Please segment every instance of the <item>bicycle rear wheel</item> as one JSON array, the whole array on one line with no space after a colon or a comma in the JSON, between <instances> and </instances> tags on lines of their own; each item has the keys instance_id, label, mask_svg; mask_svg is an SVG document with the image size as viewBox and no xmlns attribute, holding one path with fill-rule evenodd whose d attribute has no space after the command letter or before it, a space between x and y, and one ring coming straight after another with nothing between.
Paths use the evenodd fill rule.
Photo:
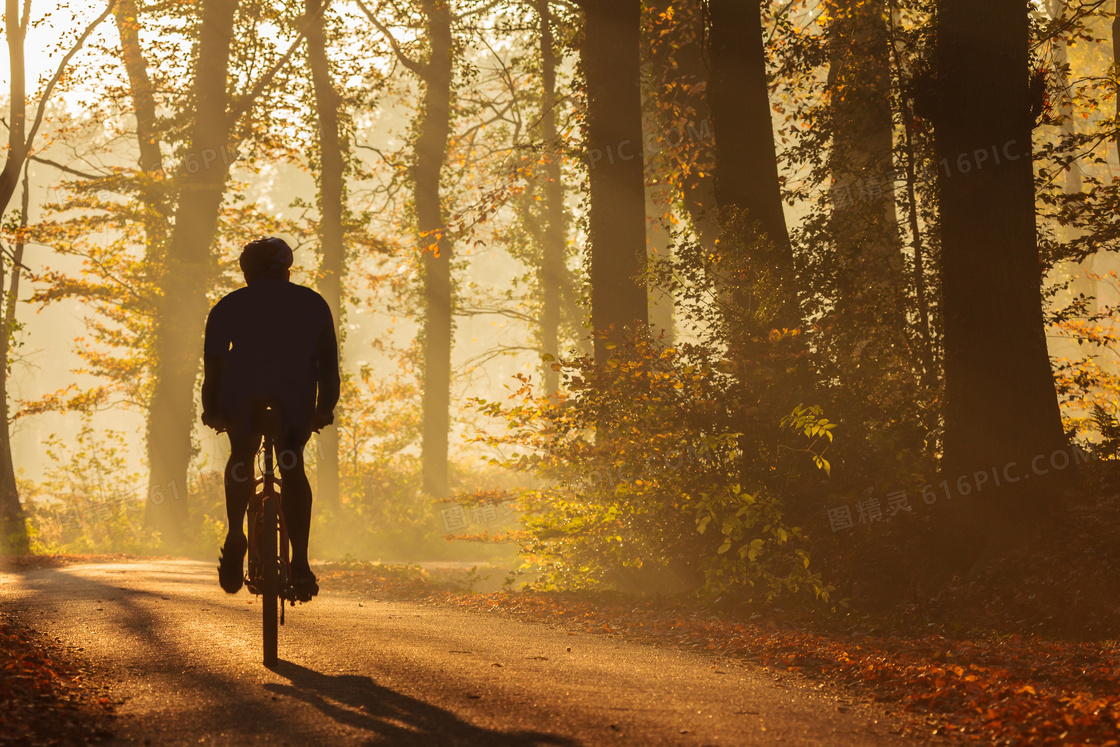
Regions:
<instances>
[{"instance_id":1,"label":"bicycle rear wheel","mask_svg":"<svg viewBox=\"0 0 1120 747\"><path fill-rule=\"evenodd\" d=\"M260 536L262 585L263 635L263 663L267 666L275 665L278 657L278 599L279 595L278 526L277 502L274 496L266 495L263 501L263 530Z\"/></svg>"}]
</instances>

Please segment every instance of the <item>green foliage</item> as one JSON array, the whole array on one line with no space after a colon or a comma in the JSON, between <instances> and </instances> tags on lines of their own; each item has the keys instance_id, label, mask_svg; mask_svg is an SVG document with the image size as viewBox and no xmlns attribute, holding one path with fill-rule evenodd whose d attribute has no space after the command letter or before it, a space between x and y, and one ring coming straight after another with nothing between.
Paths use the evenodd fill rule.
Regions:
<instances>
[{"instance_id":1,"label":"green foliage","mask_svg":"<svg viewBox=\"0 0 1120 747\"><path fill-rule=\"evenodd\" d=\"M158 546L158 535L143 527L145 492L138 489L142 477L129 469L125 433L111 430L96 432L87 416L71 447L54 435L46 441L46 451L50 464L44 480L39 484L22 483L21 491L34 533L32 547L35 552L87 553L92 552L150 553Z\"/></svg>"},{"instance_id":2,"label":"green foliage","mask_svg":"<svg viewBox=\"0 0 1120 747\"><path fill-rule=\"evenodd\" d=\"M779 43L780 76L787 84L789 143L780 157L802 176L786 184L786 198L804 207L803 217L791 226L804 318L811 320L809 354L816 387L813 400L843 427L845 438L833 449L831 492L844 495L883 492L922 482L934 473L940 449L942 348L939 276L940 236L936 193L938 168L928 107L932 85L927 71L933 54L932 4L924 0L902 0L887 14L882 3L841 3L821 17L819 30L784 28L789 43Z\"/></svg>"},{"instance_id":3,"label":"green foliage","mask_svg":"<svg viewBox=\"0 0 1120 747\"><path fill-rule=\"evenodd\" d=\"M831 441L833 427L815 408L796 408L784 423L777 408L797 392L800 348L796 333L771 328L782 307L778 285L772 276L749 271L746 252L709 253L693 243L677 247L677 258L656 266L653 276L680 300L681 323L696 339L673 347L640 332L613 346L613 357L599 364L587 358L552 363L563 377L566 391L558 395L536 394L529 378L521 376L507 403L476 400L481 413L507 421L505 434L477 437L503 454L494 463L538 477L543 486L519 491L524 529L516 535L528 571L538 573L543 586L651 591L693 591L757 601L807 594L827 600L830 590L810 568L809 543L802 532L786 520L783 499L813 471L807 452L823 462L823 452L813 451L822 439ZM781 387L785 396L770 396Z\"/></svg>"},{"instance_id":4,"label":"green foliage","mask_svg":"<svg viewBox=\"0 0 1120 747\"><path fill-rule=\"evenodd\" d=\"M25 517L15 518L0 517L0 555L23 555L30 551L31 539L34 535L34 528Z\"/></svg>"},{"instance_id":5,"label":"green foliage","mask_svg":"<svg viewBox=\"0 0 1120 747\"><path fill-rule=\"evenodd\" d=\"M127 437L122 431L95 429L90 415L84 415L82 427L73 442L66 442L54 435L47 439L46 450L49 464L42 482L21 480L19 486L25 505L32 534L32 551L53 553L98 553L157 554L162 547L159 533L145 524L151 496L161 500L186 500L188 504L188 531L174 551L187 557L212 559L226 536L227 524L222 471L197 465L186 485L171 484L150 494L142 474L131 469Z\"/></svg>"},{"instance_id":6,"label":"green foliage","mask_svg":"<svg viewBox=\"0 0 1120 747\"><path fill-rule=\"evenodd\" d=\"M1098 458L1109 460L1120 460L1120 421L1115 414L1104 408L1099 404L1095 404L1092 410L1092 421L1100 436L1100 441L1093 446L1093 451Z\"/></svg>"},{"instance_id":7,"label":"green foliage","mask_svg":"<svg viewBox=\"0 0 1120 747\"><path fill-rule=\"evenodd\" d=\"M818 453L813 449L821 439L826 439L830 445L833 440L832 430L836 428L835 424L822 417L822 409L817 406L805 407L798 405L791 414L782 419L782 425L804 433L807 438L811 439L810 446L804 450L811 455L815 465L831 476L831 464L825 460L822 453Z\"/></svg>"}]
</instances>

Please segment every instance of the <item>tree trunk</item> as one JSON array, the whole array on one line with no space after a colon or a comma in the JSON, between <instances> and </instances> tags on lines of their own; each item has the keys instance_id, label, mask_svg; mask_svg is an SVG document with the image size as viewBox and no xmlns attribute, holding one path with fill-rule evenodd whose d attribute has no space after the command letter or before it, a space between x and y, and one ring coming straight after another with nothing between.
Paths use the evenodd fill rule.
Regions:
<instances>
[{"instance_id":1,"label":"tree trunk","mask_svg":"<svg viewBox=\"0 0 1120 747\"><path fill-rule=\"evenodd\" d=\"M828 163L833 180L831 224L837 255L844 270L836 302L846 328L872 337L870 344L900 353L906 342L900 338L907 326L902 296L903 280L902 259L893 194L893 115L891 107L890 47L882 0L835 0L829 3L830 88L832 126L835 133Z\"/></svg>"},{"instance_id":2,"label":"tree trunk","mask_svg":"<svg viewBox=\"0 0 1120 747\"><path fill-rule=\"evenodd\" d=\"M656 261L669 260L672 249L672 244L668 226L661 213L655 191L647 189L646 208L647 232L647 256ZM675 341L675 311L674 300L671 294L658 288L651 288L649 313L652 334L659 336L666 345L673 345Z\"/></svg>"},{"instance_id":3,"label":"tree trunk","mask_svg":"<svg viewBox=\"0 0 1120 747\"><path fill-rule=\"evenodd\" d=\"M1016 0L941 0L937 18L939 113L935 123L942 228L941 271L943 290L945 367L944 476L951 482L974 481L981 472L1008 470L1021 480L1001 483L955 499L983 534L1012 535L1056 496L1061 471L1048 468L1052 453L1069 448L1062 427L1044 332L1032 160L1028 9ZM1032 459L1043 459L1047 474L1032 470Z\"/></svg>"},{"instance_id":4,"label":"tree trunk","mask_svg":"<svg viewBox=\"0 0 1120 747\"><path fill-rule=\"evenodd\" d=\"M148 64L141 47L138 33L140 26L138 9L134 0L118 0L115 6L114 15L121 43L122 58L129 80L137 124L137 137L140 154L140 165L143 172L159 174L163 167L154 95L148 71Z\"/></svg>"},{"instance_id":5,"label":"tree trunk","mask_svg":"<svg viewBox=\"0 0 1120 747\"><path fill-rule=\"evenodd\" d=\"M914 117L910 98L905 95L900 96L900 115L903 121L902 153L904 162L905 186L905 212L911 240L912 262L911 267L919 341L919 356L922 366L922 385L932 391L939 366L937 359L930 309L931 302L925 267L926 244L923 238L917 191L918 158ZM897 39L896 30L900 13L893 0L889 2L890 17L889 25L892 63L900 87L907 88L906 73L903 61L904 47Z\"/></svg>"},{"instance_id":6,"label":"tree trunk","mask_svg":"<svg viewBox=\"0 0 1120 747\"><path fill-rule=\"evenodd\" d=\"M0 332L0 359L4 366L0 382L0 476L0 553L27 553L29 546L25 516L19 497L11 448L11 424L9 418L7 384L12 326L5 314L4 327ZM0 214L5 212L26 161L27 149L25 134L26 126L25 72L24 53L25 27L21 25L21 16L18 0L7 0L5 18L11 74L10 87L10 110L8 154L0 180L5 191L0 202ZM25 225L28 199L26 179L24 180L24 207L21 222ZM0 289L4 284L4 266L6 259L0 262ZM13 273L17 273L20 268L14 266Z\"/></svg>"},{"instance_id":7,"label":"tree trunk","mask_svg":"<svg viewBox=\"0 0 1120 747\"><path fill-rule=\"evenodd\" d=\"M138 32L140 27L139 12L134 0L118 0L115 6L115 19L121 44L121 54L128 78L135 112L139 153L139 164L142 172L141 189L138 196L144 207L142 219L145 231L146 250L145 257L150 266L159 266L166 248L167 236L173 217L165 187L161 142L162 136L159 128L153 90L148 71L148 63L141 46Z\"/></svg>"},{"instance_id":8,"label":"tree trunk","mask_svg":"<svg viewBox=\"0 0 1120 747\"><path fill-rule=\"evenodd\" d=\"M28 187L26 164L44 108L55 85L63 76L71 58L83 45L94 28L104 20L111 10L111 5L89 25L65 55L44 91L35 122L28 131L26 90L25 49L26 32L30 23L31 1L25 0L21 13L19 0L5 0L5 33L9 48L10 92L9 101L9 140L6 158L0 174L0 218L6 211L23 172L24 205L21 221L25 227L28 207ZM10 339L14 324L14 294L18 293L19 259L14 264L11 289L6 307L12 310L4 313L3 341L0 346L4 366L0 384L0 403L3 415L0 419L0 551L6 544L16 551L25 552L29 548L22 506L19 499L11 451L10 421L7 409L7 378L9 371ZM0 267L0 288L3 288L3 271ZM18 256L22 256L22 241L17 250Z\"/></svg>"},{"instance_id":9,"label":"tree trunk","mask_svg":"<svg viewBox=\"0 0 1120 747\"><path fill-rule=\"evenodd\" d=\"M0 514L0 553L24 554L31 550L25 515L19 496L11 445L7 384L7 375L11 341L15 324L24 246L22 233L13 253L12 273L3 311L3 327L0 331L0 360L5 362L4 374L0 379L0 429ZM20 231L27 228L30 197L28 173L25 166L23 174ZM0 261L0 289L4 283L4 263Z\"/></svg>"},{"instance_id":10,"label":"tree trunk","mask_svg":"<svg viewBox=\"0 0 1120 747\"><path fill-rule=\"evenodd\" d=\"M1052 57L1059 88L1057 109L1062 139L1068 140L1076 136L1076 127L1072 97L1068 50L1065 40L1059 36L1052 39ZM1095 313L1098 309L1092 307L1098 297L1098 282L1091 277L1094 270L1095 256L1088 256L1072 268L1073 276L1070 289L1074 297L1083 295L1088 299L1089 313ZM1062 189L1066 195L1076 195L1082 191L1082 175L1080 163L1074 161L1066 167ZM1061 19L1068 8L1066 0L1049 0L1047 11L1052 22ZM1081 232L1074 226L1069 225L1060 227L1059 235L1064 244L1073 241Z\"/></svg>"},{"instance_id":11,"label":"tree trunk","mask_svg":"<svg viewBox=\"0 0 1120 747\"><path fill-rule=\"evenodd\" d=\"M451 269L452 243L447 233L440 189L441 174L447 157L450 129L453 65L453 51L450 10L446 0L420 0L426 20L430 57L423 69L424 95L413 167L414 199L422 260L426 314L423 331L423 380L422 465L424 490L438 499L449 495L449 457L451 360L453 328L452 318L453 304Z\"/></svg>"},{"instance_id":12,"label":"tree trunk","mask_svg":"<svg viewBox=\"0 0 1120 747\"><path fill-rule=\"evenodd\" d=\"M1114 7L1114 15L1111 27L1112 37L1113 65L1115 70L1120 70L1120 0L1116 0ZM1114 135L1114 143L1117 153L1118 162L1120 162L1120 128L1117 128ZM1116 117L1120 120L1120 93L1116 97Z\"/></svg>"},{"instance_id":13,"label":"tree trunk","mask_svg":"<svg viewBox=\"0 0 1120 747\"><path fill-rule=\"evenodd\" d=\"M556 66L558 61L554 45L549 0L536 0L540 26L540 49L542 65L542 91L540 126L540 137L546 148L547 158L543 192L545 218L543 227L542 256L539 268L539 281L542 297L540 331L542 352L555 358L560 356L561 305L564 291L568 285L565 259L567 240L567 224L564 207L564 192L561 170L562 145L559 140L557 124ZM543 370L544 391L551 393L559 390L559 372L553 369L551 362L546 361Z\"/></svg>"},{"instance_id":14,"label":"tree trunk","mask_svg":"<svg viewBox=\"0 0 1120 747\"><path fill-rule=\"evenodd\" d=\"M640 0L579 0L585 16L581 61L587 96L586 141L589 157L589 228L592 322L595 332L595 359L600 362L608 360L611 340L621 339L624 328L648 324L648 296L645 278L646 257L645 194L642 151L642 127L640 85Z\"/></svg>"},{"instance_id":15,"label":"tree trunk","mask_svg":"<svg viewBox=\"0 0 1120 747\"><path fill-rule=\"evenodd\" d=\"M10 106L9 139L7 157L0 175L0 214L6 210L18 185L21 172L29 150L26 140L27 119L26 114L25 53L24 49L26 29L22 24L19 0L6 0L5 28L9 51L9 62L11 75L10 86Z\"/></svg>"},{"instance_id":16,"label":"tree trunk","mask_svg":"<svg viewBox=\"0 0 1120 747\"><path fill-rule=\"evenodd\" d=\"M772 126L765 49L763 44L760 0L710 0L709 81L708 98L715 141L715 196L720 210L746 211L748 219L758 223L773 245L776 260L782 263L786 271L792 271L793 259L781 198L781 188Z\"/></svg>"},{"instance_id":17,"label":"tree trunk","mask_svg":"<svg viewBox=\"0 0 1120 747\"><path fill-rule=\"evenodd\" d=\"M340 97L334 86L330 69L325 31L326 19L322 0L306 0L305 13L310 22L307 34L308 53L319 125L320 168L319 173L319 200L320 218L318 233L322 255L320 291L330 307L337 326L337 334L341 351L345 333L342 317L342 280L345 270L344 224L346 195L345 188L346 157L340 120ZM323 455L316 465L318 496L331 505L337 505L339 500L339 448L337 427L328 425L319 435Z\"/></svg>"},{"instance_id":18,"label":"tree trunk","mask_svg":"<svg viewBox=\"0 0 1120 747\"><path fill-rule=\"evenodd\" d=\"M187 521L187 470L193 451L192 436L195 412L195 389L208 302L207 293L217 272L212 248L229 168L226 160L218 155L228 146L231 122L227 108L227 86L233 26L238 0L203 0L193 92L195 109L174 225L169 240L166 259L157 282L160 293L154 335L155 378L148 417L149 496L147 520L172 546L184 539ZM189 163L193 157L200 166L191 174Z\"/></svg>"},{"instance_id":19,"label":"tree trunk","mask_svg":"<svg viewBox=\"0 0 1120 747\"><path fill-rule=\"evenodd\" d=\"M816 346L825 377L836 381L837 400L826 405L832 416L852 429L861 457L869 461L891 460L894 456L870 446L877 432L894 447L920 453L926 435L921 423L898 415L898 401L913 398L916 386L929 369L924 338L914 333L908 315L907 282L896 210L893 177L894 123L890 37L883 0L831 0L827 3L829 59L827 122L833 137L828 157L831 202L820 254L828 256L831 271L822 273L820 291L830 299L830 308L823 314ZM916 251L916 265L923 260Z\"/></svg>"}]
</instances>

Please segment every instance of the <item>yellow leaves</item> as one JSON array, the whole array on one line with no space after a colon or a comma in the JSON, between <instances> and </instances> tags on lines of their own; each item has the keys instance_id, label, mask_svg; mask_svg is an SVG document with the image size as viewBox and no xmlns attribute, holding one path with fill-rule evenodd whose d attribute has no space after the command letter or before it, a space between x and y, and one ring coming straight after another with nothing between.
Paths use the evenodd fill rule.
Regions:
<instances>
[{"instance_id":1,"label":"yellow leaves","mask_svg":"<svg viewBox=\"0 0 1120 747\"><path fill-rule=\"evenodd\" d=\"M821 457L814 454L813 459L814 463L817 468L825 471L826 475L831 476L831 471L830 473L831 466L829 462Z\"/></svg>"}]
</instances>

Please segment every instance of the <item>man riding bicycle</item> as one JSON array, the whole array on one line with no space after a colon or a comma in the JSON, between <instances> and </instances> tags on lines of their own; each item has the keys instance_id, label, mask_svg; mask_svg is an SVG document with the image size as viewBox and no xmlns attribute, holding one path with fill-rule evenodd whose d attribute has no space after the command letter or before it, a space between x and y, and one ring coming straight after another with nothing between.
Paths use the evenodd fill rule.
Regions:
<instances>
[{"instance_id":1,"label":"man riding bicycle","mask_svg":"<svg viewBox=\"0 0 1120 747\"><path fill-rule=\"evenodd\" d=\"M263 435L257 416L263 404L271 405L278 413L277 462L283 486L282 508L292 547L292 582L297 599L308 602L319 590L307 558L311 514L312 492L304 470L304 449L312 432L332 423L341 385L334 320L327 302L314 290L289 282L293 256L291 248L280 238L264 238L245 244L239 261L247 285L225 296L212 308L207 321L204 346L203 423L229 436L231 452L224 475L229 529L219 561L219 580L224 591L235 594L243 585L243 566L248 544L242 527L247 507L255 491L255 460Z\"/></svg>"}]
</instances>

